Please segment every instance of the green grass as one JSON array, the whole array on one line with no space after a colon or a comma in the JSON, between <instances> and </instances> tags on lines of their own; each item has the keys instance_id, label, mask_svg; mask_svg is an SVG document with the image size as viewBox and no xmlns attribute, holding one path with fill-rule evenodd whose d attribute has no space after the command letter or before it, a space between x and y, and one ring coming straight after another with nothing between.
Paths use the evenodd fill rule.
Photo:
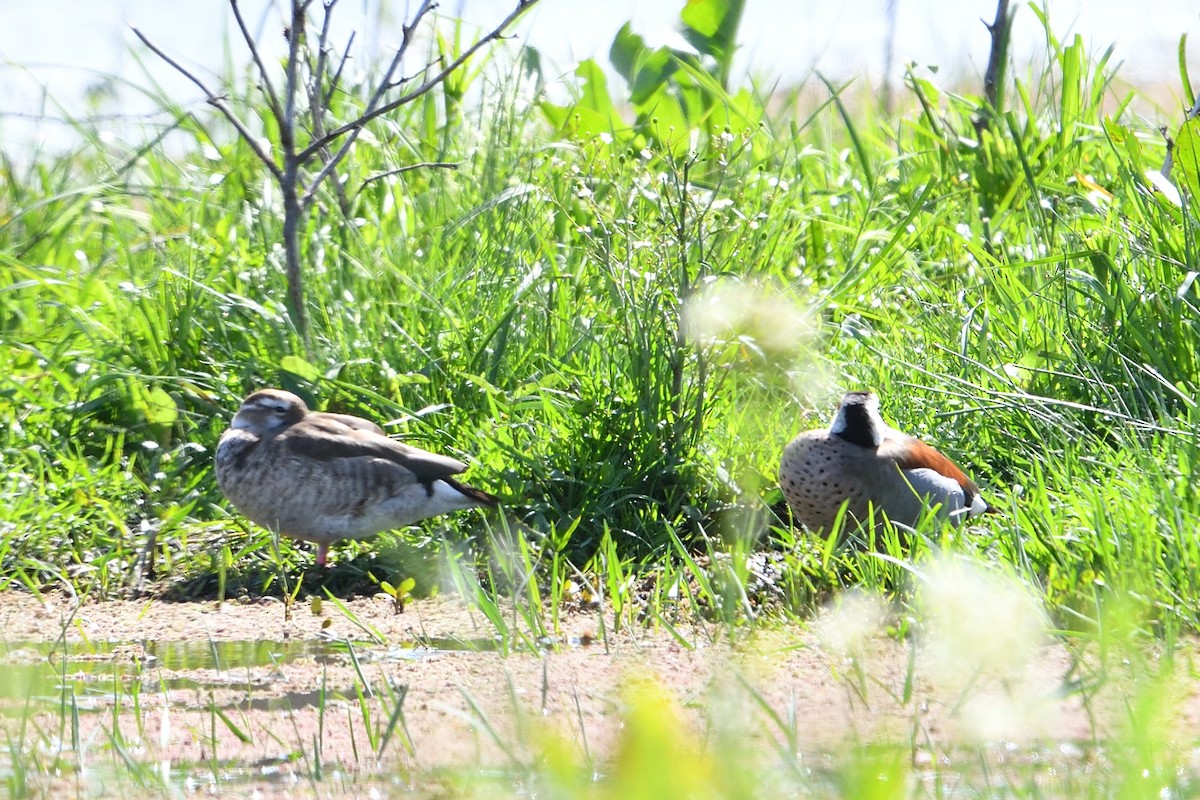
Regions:
<instances>
[{"instance_id":1,"label":"green grass","mask_svg":"<svg viewBox=\"0 0 1200 800\"><path fill-rule=\"evenodd\" d=\"M1196 385L1199 367L1193 216L1150 191L1142 173L1162 160L1161 138L1137 118L1101 114L1109 75L1070 45L1053 51L1050 70L1019 93L1025 102L975 139L972 101L912 78L913 113L892 120L854 114L838 99L799 124L782 116L756 128L697 138L688 153L651 138L565 137L549 128L535 106L515 101L525 86L517 76L483 77L496 101L474 105L460 130L434 129L460 170L418 171L366 185L352 200L348 225L330 206L306 230L315 350L303 353L284 309L277 210L249 151L206 118L172 124L193 145L168 158L158 147L113 148L85 129L80 151L6 171L2 203L4 372L5 540L0 572L7 581L111 596L125 586L150 533L167 579L213 571L215 542L232 542L229 568L242 571L270 541L227 511L211 477L210 452L237 401L251 386L284 385L321 407L407 421L393 431L412 441L469 458L474 480L510 498L501 527L517 534L528 565L553 565L554 581L619 557L640 572L696 552L784 547L792 611L804 612L842 583L890 579L855 552L829 551L816 566L797 556L793 535L770 514L778 452L795 432L822 424L838 388L873 386L896 425L927 437L968 466L1007 516L951 546L1020 569L1069 625L1096 617L1100 598L1138 596L1148 616L1195 629ZM429 142L399 134L357 153L349 171L360 178L416 159ZM436 522L453 539L481 530L478 515ZM429 108L393 121L388 131L429 131Z\"/></svg>"},{"instance_id":2,"label":"green grass","mask_svg":"<svg viewBox=\"0 0 1200 800\"><path fill-rule=\"evenodd\" d=\"M1047 71L1018 81L1015 106L976 136L977 100L910 75L908 114L889 118L833 100L807 117L766 116L761 126L699 134L690 150L656 132L604 138L552 128L524 76L483 70L483 100L446 122L433 103L399 113L346 163L354 181L437 154L461 168L409 172L351 195L348 219L330 201L304 231L313 350L305 353L285 311L278 208L253 155L211 116L190 117L164 99L175 147L110 145L84 122L76 152L0 165L0 587L115 597L139 585L209 598L236 591L295 595L325 576L293 582L309 556L240 520L217 493L210 456L234 408L250 388L273 384L301 393L313 406L403 422L392 433L471 462L471 481L509 498L500 517L461 514L340 551L353 570L349 591L415 576L418 593L456 589L474 601L508 650L537 648L570 608L598 609L602 630L657 625L691 645L676 626L697 616L729 622L809 616L849 585L885 598L897 620L923 619L917 588L933 554L944 553L1015 580L1069 643L1098 641L1118 611L1143 643L1169 643L1200 630L1199 446L1200 307L1195 207L1170 203L1144 176L1166 156L1158 125L1178 126L1171 114L1148 120L1136 95L1114 96L1108 62L1051 38ZM875 552L813 539L780 517L774 476L782 446L799 431L823 425L839 389L874 387L894 425L929 439L969 469L1004 515L964 532L925 529L910 543L892 537ZM886 748L845 754L829 781L847 795L870 774L906 785L911 765ZM672 718L652 693L631 705L629 738L617 759L638 760ZM403 694L378 709L365 745L382 751L402 723ZM723 766L686 747L661 756L682 774L722 774ZM543 775L553 795L584 791L594 764ZM772 579L756 584L750 565L769 553ZM1120 783L1161 753L1134 753ZM254 93L236 85L233 103L250 108ZM10 785L41 766L15 762ZM590 792L623 796L619 778Z\"/></svg>"}]
</instances>

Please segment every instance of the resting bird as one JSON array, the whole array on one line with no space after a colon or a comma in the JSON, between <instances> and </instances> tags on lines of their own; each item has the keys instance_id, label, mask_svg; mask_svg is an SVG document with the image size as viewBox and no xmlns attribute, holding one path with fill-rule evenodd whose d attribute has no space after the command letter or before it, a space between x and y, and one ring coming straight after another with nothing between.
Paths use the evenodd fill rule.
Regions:
<instances>
[{"instance_id":1,"label":"resting bird","mask_svg":"<svg viewBox=\"0 0 1200 800\"><path fill-rule=\"evenodd\" d=\"M455 510L498 505L497 497L452 478L467 469L460 461L394 441L374 422L350 415L309 411L302 399L291 392L265 388L247 396L218 444L215 463L219 488L237 510L257 524L285 536L317 543L317 564L324 567L330 545L340 539L359 539Z\"/></svg>"},{"instance_id":2,"label":"resting bird","mask_svg":"<svg viewBox=\"0 0 1200 800\"><path fill-rule=\"evenodd\" d=\"M949 458L921 440L888 427L879 413L879 399L871 392L852 392L845 394L828 430L815 430L802 433L786 446L780 466L780 484L795 519L815 532L829 532L843 502L847 502L847 514L856 521L867 520L869 503L894 522L914 526L927 506L940 505L939 515L958 525L963 519L994 511L981 496L979 488Z\"/></svg>"}]
</instances>

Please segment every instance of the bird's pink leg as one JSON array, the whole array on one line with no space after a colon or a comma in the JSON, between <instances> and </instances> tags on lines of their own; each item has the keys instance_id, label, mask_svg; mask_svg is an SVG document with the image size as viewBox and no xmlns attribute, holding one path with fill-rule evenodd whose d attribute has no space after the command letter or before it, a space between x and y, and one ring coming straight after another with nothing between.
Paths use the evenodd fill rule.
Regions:
<instances>
[{"instance_id":1,"label":"bird's pink leg","mask_svg":"<svg viewBox=\"0 0 1200 800\"><path fill-rule=\"evenodd\" d=\"M326 565L326 561L329 548L329 543L319 543L316 559L316 564L320 567L324 568Z\"/></svg>"}]
</instances>

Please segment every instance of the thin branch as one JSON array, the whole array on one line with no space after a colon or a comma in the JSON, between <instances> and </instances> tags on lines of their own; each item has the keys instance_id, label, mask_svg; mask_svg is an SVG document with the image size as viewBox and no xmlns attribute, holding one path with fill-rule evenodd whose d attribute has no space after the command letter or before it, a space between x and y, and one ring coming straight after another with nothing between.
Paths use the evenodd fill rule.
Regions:
<instances>
[{"instance_id":1,"label":"thin branch","mask_svg":"<svg viewBox=\"0 0 1200 800\"><path fill-rule=\"evenodd\" d=\"M310 111L312 117L314 132L322 129L321 121L327 102L322 95L321 89L328 64L328 37L332 16L331 9L335 2L325 2L324 7L324 15L317 48L318 56L316 66L310 78L308 87Z\"/></svg>"},{"instance_id":2,"label":"thin branch","mask_svg":"<svg viewBox=\"0 0 1200 800\"><path fill-rule=\"evenodd\" d=\"M403 26L402 41L369 100L365 111L369 113L377 108L392 83L392 77L401 64L414 37L415 30L424 16L433 11L436 7L434 0L425 0L414 15L410 24Z\"/></svg>"},{"instance_id":3,"label":"thin branch","mask_svg":"<svg viewBox=\"0 0 1200 800\"><path fill-rule=\"evenodd\" d=\"M407 165L375 174L363 179L355 194L355 198L371 183L390 177L417 169L436 168L455 170L460 169L460 162L421 162Z\"/></svg>"},{"instance_id":4,"label":"thin branch","mask_svg":"<svg viewBox=\"0 0 1200 800\"><path fill-rule=\"evenodd\" d=\"M372 111L367 112L355 120L327 133L323 139L332 140L358 129L375 119L417 99L432 89L487 44L502 37L506 29L530 8L537 4L540 0L518 0L517 7L495 28L476 42L442 70L416 89ZM319 140L309 145L302 155L309 155L325 142Z\"/></svg>"},{"instance_id":5,"label":"thin branch","mask_svg":"<svg viewBox=\"0 0 1200 800\"><path fill-rule=\"evenodd\" d=\"M321 138L325 131L326 95L322 90L325 83L325 73L328 67L329 46L328 41L332 17L332 9L338 0L326 0L323 4L324 15L317 45L317 62L306 83L311 123L311 138ZM335 170L332 173L334 187L343 216L349 216L350 202ZM332 158L328 148L322 148L320 155L324 163L328 163Z\"/></svg>"},{"instance_id":6,"label":"thin branch","mask_svg":"<svg viewBox=\"0 0 1200 800\"><path fill-rule=\"evenodd\" d=\"M263 149L257 138L233 112L224 101L224 99L213 92L198 78L155 45L138 28L130 28L134 33L149 49L197 86L206 95L206 101L222 113L273 176L278 180L282 180L283 175L279 166L267 151Z\"/></svg>"},{"instance_id":7,"label":"thin branch","mask_svg":"<svg viewBox=\"0 0 1200 800\"><path fill-rule=\"evenodd\" d=\"M411 23L403 27L402 41L367 104L364 115L370 114L379 104L387 90L392 77L400 65L413 38L414 31L422 18L436 7L433 0L425 0L414 15ZM320 185L346 156L352 148L362 129L361 125L348 129L344 140L339 148L310 183L301 201L302 207L307 207L311 204ZM313 153L322 149L338 137L327 134L323 136L314 136L314 140L301 154L301 159L308 159Z\"/></svg>"},{"instance_id":8,"label":"thin branch","mask_svg":"<svg viewBox=\"0 0 1200 800\"><path fill-rule=\"evenodd\" d=\"M285 93L286 109L284 117L280 124L280 137L286 154L291 157L295 152L295 121L297 88L301 43L305 36L307 2L303 3L298 0L292 0L292 16L288 36L289 52L286 69L286 89ZM302 164L306 157L299 157L297 162Z\"/></svg>"},{"instance_id":9,"label":"thin branch","mask_svg":"<svg viewBox=\"0 0 1200 800\"><path fill-rule=\"evenodd\" d=\"M1163 164L1160 170L1160 174L1169 180L1173 168L1173 157L1175 145L1174 139L1170 135L1169 130L1165 125L1159 129L1165 141L1165 155Z\"/></svg>"},{"instance_id":10,"label":"thin branch","mask_svg":"<svg viewBox=\"0 0 1200 800\"><path fill-rule=\"evenodd\" d=\"M277 124L283 125L283 115L278 96L265 65L258 50L257 45L241 13L238 0L229 0L234 16L263 82L263 90Z\"/></svg>"},{"instance_id":11,"label":"thin branch","mask_svg":"<svg viewBox=\"0 0 1200 800\"><path fill-rule=\"evenodd\" d=\"M323 105L327 107L332 101L333 96L339 85L343 71L350 57L350 53L356 35L356 31L352 31L344 48L337 68L328 81L328 90L325 95Z\"/></svg>"},{"instance_id":12,"label":"thin branch","mask_svg":"<svg viewBox=\"0 0 1200 800\"><path fill-rule=\"evenodd\" d=\"M398 88L406 84L419 80L423 81L432 69L443 61L442 56L438 56L417 72L412 75L405 76L391 82L388 87L389 90Z\"/></svg>"},{"instance_id":13,"label":"thin branch","mask_svg":"<svg viewBox=\"0 0 1200 800\"><path fill-rule=\"evenodd\" d=\"M529 8L536 4L540 0L519 0L517 7L509 16L490 32L475 43L433 77L427 80L419 87L375 111L371 118L372 119L417 99L441 83L449 75L455 71L478 51L494 40L502 38L505 30Z\"/></svg>"}]
</instances>

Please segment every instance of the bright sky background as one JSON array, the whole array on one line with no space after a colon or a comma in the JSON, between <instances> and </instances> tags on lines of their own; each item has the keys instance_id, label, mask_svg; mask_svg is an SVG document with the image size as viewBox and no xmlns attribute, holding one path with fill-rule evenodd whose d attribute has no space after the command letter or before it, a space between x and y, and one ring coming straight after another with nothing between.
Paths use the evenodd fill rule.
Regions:
<instances>
[{"instance_id":1,"label":"bright sky background","mask_svg":"<svg viewBox=\"0 0 1200 800\"><path fill-rule=\"evenodd\" d=\"M57 139L53 125L30 123L22 117L41 114L82 113L84 90L109 74L144 83L137 59L143 51L128 29L137 25L162 48L204 71L219 70L230 51L235 65L245 63L244 48L227 49L224 44L233 27L233 19L224 0L0 0L0 125L0 149ZM817 68L833 79L864 77L877 84L883 74L887 0L749 0L740 31L739 72L767 85L797 83ZM1178 91L1177 46L1181 33L1189 33L1193 81L1200 85L1200 5L1194 0L1048 0L1051 27L1061 41L1078 32L1096 56L1112 43L1125 80L1165 87L1167 97ZM540 49L551 76L568 73L579 59L595 57L607 64L608 45L626 20L652 44L675 42L674 24L683 0L542 0L517 29L520 40ZM940 66L944 72L970 78L981 74L989 43L981 19L994 16L995 0L898 0L895 73L908 62ZM363 47L388 49L398 40L398 24L413 1L343 0L337 10L343 36L353 28L368 32L357 40ZM1034 9L1018 1L1014 57L1019 65L1045 52L1045 35ZM473 24L491 26L512 7L506 0L442 0L442 14L461 15ZM265 40L279 51L283 46L280 14L265 0L241 0L245 16L268 33ZM199 100L199 92L151 54L143 54L155 77L185 104ZM122 111L147 110L134 93L122 96Z\"/></svg>"}]
</instances>

